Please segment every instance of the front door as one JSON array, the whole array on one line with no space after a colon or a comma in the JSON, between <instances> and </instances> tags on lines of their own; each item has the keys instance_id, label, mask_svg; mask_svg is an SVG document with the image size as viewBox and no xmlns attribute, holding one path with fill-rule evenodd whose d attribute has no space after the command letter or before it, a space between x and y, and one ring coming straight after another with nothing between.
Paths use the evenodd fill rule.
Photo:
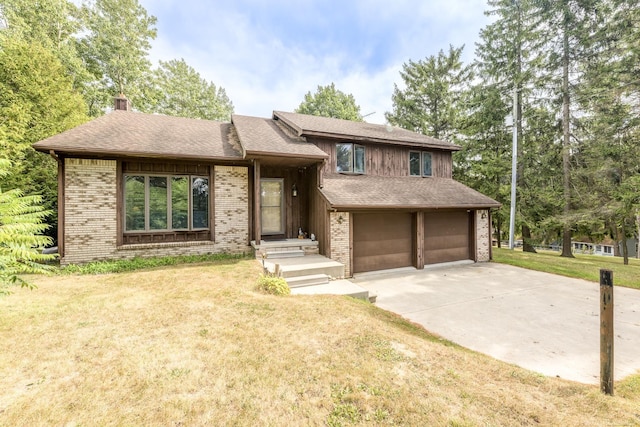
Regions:
<instances>
[{"instance_id":1,"label":"front door","mask_svg":"<svg viewBox=\"0 0 640 427\"><path fill-rule=\"evenodd\" d=\"M284 234L284 205L283 201L284 197L284 180L280 178L263 178L260 182L260 195L261 217L261 227L263 235L275 235Z\"/></svg>"}]
</instances>

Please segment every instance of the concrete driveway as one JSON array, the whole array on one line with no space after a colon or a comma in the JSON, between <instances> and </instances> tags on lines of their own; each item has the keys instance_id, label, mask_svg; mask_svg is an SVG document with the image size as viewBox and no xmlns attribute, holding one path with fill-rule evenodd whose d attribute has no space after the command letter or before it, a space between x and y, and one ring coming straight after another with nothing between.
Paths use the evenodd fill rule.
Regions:
<instances>
[{"instance_id":1,"label":"concrete driveway","mask_svg":"<svg viewBox=\"0 0 640 427\"><path fill-rule=\"evenodd\" d=\"M598 384L600 380L599 284L495 263L483 263L440 267L422 270L407 270L384 273L369 273L355 276L354 282L377 294L377 305L424 326L428 330L465 347L543 374L585 383ZM614 320L615 328L614 355L614 373L616 381L640 370L640 290L614 287Z\"/></svg>"}]
</instances>

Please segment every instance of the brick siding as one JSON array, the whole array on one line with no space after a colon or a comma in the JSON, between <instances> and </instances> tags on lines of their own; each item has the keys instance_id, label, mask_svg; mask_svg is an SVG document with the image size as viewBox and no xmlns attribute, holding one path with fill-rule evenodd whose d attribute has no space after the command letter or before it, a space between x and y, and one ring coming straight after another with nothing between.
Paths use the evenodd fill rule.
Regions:
<instances>
[{"instance_id":1,"label":"brick siding","mask_svg":"<svg viewBox=\"0 0 640 427\"><path fill-rule=\"evenodd\" d=\"M345 277L351 277L350 264L350 214L347 212L330 212L330 237L331 241L330 248L331 252L328 256L334 260L345 265Z\"/></svg>"},{"instance_id":2,"label":"brick siding","mask_svg":"<svg viewBox=\"0 0 640 427\"><path fill-rule=\"evenodd\" d=\"M215 197L214 225L215 241L144 244L117 246L117 162L113 160L96 160L67 158L65 162L65 202L64 206L65 226L65 256L61 260L61 264L83 263L100 260L158 256L190 255L226 252L235 253L248 252L248 169L244 167L215 166L215 176L214 187L211 197Z\"/></svg>"},{"instance_id":3,"label":"brick siding","mask_svg":"<svg viewBox=\"0 0 640 427\"><path fill-rule=\"evenodd\" d=\"M488 210L478 210L476 213L476 253L478 262L488 262L490 259L490 237L489 233L490 228ZM484 213L485 218L482 217Z\"/></svg>"}]
</instances>

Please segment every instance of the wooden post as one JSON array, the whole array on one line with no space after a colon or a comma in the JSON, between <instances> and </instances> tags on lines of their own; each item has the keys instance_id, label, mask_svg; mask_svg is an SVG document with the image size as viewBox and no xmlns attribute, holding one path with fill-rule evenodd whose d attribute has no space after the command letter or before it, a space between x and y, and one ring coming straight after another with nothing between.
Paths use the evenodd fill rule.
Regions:
<instances>
[{"instance_id":1,"label":"wooden post","mask_svg":"<svg viewBox=\"0 0 640 427\"><path fill-rule=\"evenodd\" d=\"M601 269L600 275L600 365L601 391L608 395L614 395L614 389L613 383L614 374L614 319L613 312L614 308L613 289L613 273L611 270Z\"/></svg>"}]
</instances>

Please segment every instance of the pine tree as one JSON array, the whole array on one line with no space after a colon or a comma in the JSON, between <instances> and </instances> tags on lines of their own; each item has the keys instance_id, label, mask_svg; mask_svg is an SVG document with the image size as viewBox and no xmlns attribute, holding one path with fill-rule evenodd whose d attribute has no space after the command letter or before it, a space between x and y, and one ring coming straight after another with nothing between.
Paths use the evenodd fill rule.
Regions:
<instances>
[{"instance_id":1,"label":"pine tree","mask_svg":"<svg viewBox=\"0 0 640 427\"><path fill-rule=\"evenodd\" d=\"M441 50L438 54L416 62L411 60L403 65L403 69L400 74L406 88L401 91L396 84L392 98L394 111L385 113L386 119L392 124L409 130L452 142L457 139L461 125L463 114L462 103L463 95L471 78L471 69L462 63L461 56L464 46L457 48L450 46L447 53Z\"/></svg>"}]
</instances>

